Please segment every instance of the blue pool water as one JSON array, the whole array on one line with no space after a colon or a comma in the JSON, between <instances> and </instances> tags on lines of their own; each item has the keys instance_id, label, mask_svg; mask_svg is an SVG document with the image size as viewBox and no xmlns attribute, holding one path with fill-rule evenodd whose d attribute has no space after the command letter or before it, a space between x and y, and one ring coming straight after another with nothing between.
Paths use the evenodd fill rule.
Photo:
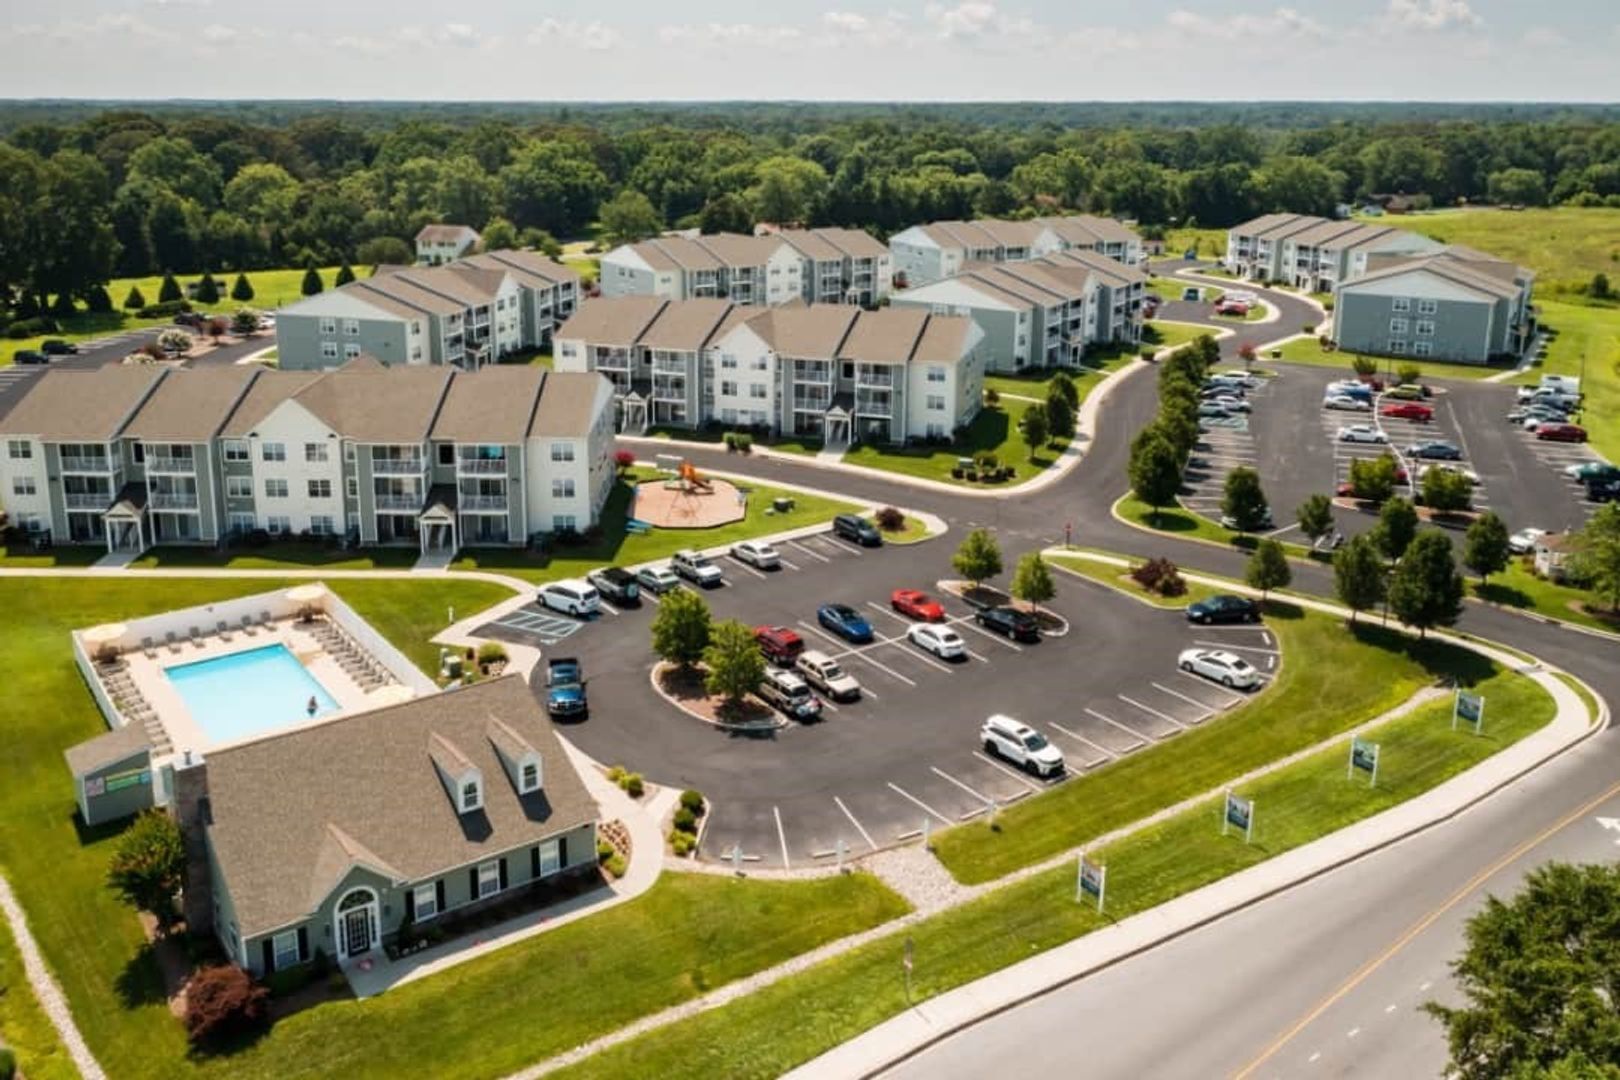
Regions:
<instances>
[{"instance_id":1,"label":"blue pool water","mask_svg":"<svg viewBox=\"0 0 1620 1080\"><path fill-rule=\"evenodd\" d=\"M308 701L315 698L317 718L338 710L337 702L284 645L274 644L211 659L169 667L164 671L198 725L213 743L231 742L308 721Z\"/></svg>"}]
</instances>

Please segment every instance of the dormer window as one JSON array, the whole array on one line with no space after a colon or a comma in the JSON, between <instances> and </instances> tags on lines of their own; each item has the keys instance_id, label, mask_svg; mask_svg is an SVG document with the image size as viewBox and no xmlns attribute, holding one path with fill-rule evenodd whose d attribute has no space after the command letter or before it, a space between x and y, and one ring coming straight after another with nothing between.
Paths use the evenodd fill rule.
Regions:
<instances>
[{"instance_id":1,"label":"dormer window","mask_svg":"<svg viewBox=\"0 0 1620 1080\"><path fill-rule=\"evenodd\" d=\"M462 812L467 813L480 809L482 805L482 799L481 784L477 778L467 779L462 785L460 803Z\"/></svg>"},{"instance_id":2,"label":"dormer window","mask_svg":"<svg viewBox=\"0 0 1620 1080\"><path fill-rule=\"evenodd\" d=\"M527 794L536 791L540 786L540 769L538 761L525 763L521 768L520 793Z\"/></svg>"}]
</instances>

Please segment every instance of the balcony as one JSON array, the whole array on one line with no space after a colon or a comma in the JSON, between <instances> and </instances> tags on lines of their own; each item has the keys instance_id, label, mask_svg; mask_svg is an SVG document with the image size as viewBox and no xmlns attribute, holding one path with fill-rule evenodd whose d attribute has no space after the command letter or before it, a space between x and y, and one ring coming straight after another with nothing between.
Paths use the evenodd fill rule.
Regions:
<instances>
[{"instance_id":1,"label":"balcony","mask_svg":"<svg viewBox=\"0 0 1620 1080\"><path fill-rule=\"evenodd\" d=\"M372 463L372 473L376 475L419 475L424 471L426 462L425 458L419 456L402 458L373 458Z\"/></svg>"},{"instance_id":2,"label":"balcony","mask_svg":"<svg viewBox=\"0 0 1620 1080\"><path fill-rule=\"evenodd\" d=\"M472 495L460 494L458 498L458 511L465 513L506 513L508 509L508 497L504 495Z\"/></svg>"},{"instance_id":3,"label":"balcony","mask_svg":"<svg viewBox=\"0 0 1620 1080\"><path fill-rule=\"evenodd\" d=\"M507 472L507 461L503 458L475 458L467 457L457 459L457 473L465 475L481 475L504 476Z\"/></svg>"},{"instance_id":4,"label":"balcony","mask_svg":"<svg viewBox=\"0 0 1620 1080\"><path fill-rule=\"evenodd\" d=\"M190 456L179 456L163 454L156 454L148 452L145 456L144 466L147 474L164 473L190 474L195 472L195 459Z\"/></svg>"},{"instance_id":5,"label":"balcony","mask_svg":"<svg viewBox=\"0 0 1620 1080\"><path fill-rule=\"evenodd\" d=\"M71 510L80 510L103 511L111 505L113 497L110 492L69 492L64 495L66 509Z\"/></svg>"},{"instance_id":6,"label":"balcony","mask_svg":"<svg viewBox=\"0 0 1620 1080\"><path fill-rule=\"evenodd\" d=\"M386 494L378 493L374 498L376 509L380 511L408 512L415 513L421 509L423 499L421 495L396 494L392 493Z\"/></svg>"},{"instance_id":7,"label":"balcony","mask_svg":"<svg viewBox=\"0 0 1620 1080\"><path fill-rule=\"evenodd\" d=\"M689 366L686 360L679 359L664 358L653 360L652 371L655 376L661 375L685 377L688 373Z\"/></svg>"},{"instance_id":8,"label":"balcony","mask_svg":"<svg viewBox=\"0 0 1620 1080\"><path fill-rule=\"evenodd\" d=\"M653 400L672 401L684 401L687 396L684 382L675 382L655 380L652 389L652 396Z\"/></svg>"},{"instance_id":9,"label":"balcony","mask_svg":"<svg viewBox=\"0 0 1620 1080\"><path fill-rule=\"evenodd\" d=\"M173 510L193 511L199 508L198 495L194 492L151 492L148 497L148 505L151 510Z\"/></svg>"},{"instance_id":10,"label":"balcony","mask_svg":"<svg viewBox=\"0 0 1620 1080\"><path fill-rule=\"evenodd\" d=\"M887 370L869 371L863 371L857 367L855 382L857 386L881 388L892 388L894 384L893 374Z\"/></svg>"},{"instance_id":11,"label":"balcony","mask_svg":"<svg viewBox=\"0 0 1620 1080\"><path fill-rule=\"evenodd\" d=\"M810 412L824 412L831 406L831 394L805 394L794 396L792 406L793 411Z\"/></svg>"},{"instance_id":12,"label":"balcony","mask_svg":"<svg viewBox=\"0 0 1620 1080\"><path fill-rule=\"evenodd\" d=\"M857 414L868 415L891 416L893 412L893 400L890 394L857 394L855 400L855 410Z\"/></svg>"},{"instance_id":13,"label":"balcony","mask_svg":"<svg viewBox=\"0 0 1620 1080\"><path fill-rule=\"evenodd\" d=\"M65 455L60 457L60 467L62 472L87 473L103 474L113 470L113 459L107 456Z\"/></svg>"},{"instance_id":14,"label":"balcony","mask_svg":"<svg viewBox=\"0 0 1620 1080\"><path fill-rule=\"evenodd\" d=\"M599 351L593 358L596 369L609 372L629 372L631 365L631 359L628 353Z\"/></svg>"}]
</instances>

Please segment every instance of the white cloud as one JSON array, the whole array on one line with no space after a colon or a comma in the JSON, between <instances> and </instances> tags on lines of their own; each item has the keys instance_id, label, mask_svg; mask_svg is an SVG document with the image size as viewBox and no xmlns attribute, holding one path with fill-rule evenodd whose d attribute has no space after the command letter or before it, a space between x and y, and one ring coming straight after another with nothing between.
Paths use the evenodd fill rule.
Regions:
<instances>
[{"instance_id":1,"label":"white cloud","mask_svg":"<svg viewBox=\"0 0 1620 1080\"><path fill-rule=\"evenodd\" d=\"M1171 28L1191 36L1223 40L1266 39L1282 36L1315 38L1325 36L1327 31L1323 24L1289 7L1280 7L1269 13L1244 13L1217 17L1207 16L1183 9L1174 10L1165 19Z\"/></svg>"},{"instance_id":2,"label":"white cloud","mask_svg":"<svg viewBox=\"0 0 1620 1080\"><path fill-rule=\"evenodd\" d=\"M202 28L201 37L208 43L218 45L234 42L238 37L238 31L231 27L220 24L211 24Z\"/></svg>"},{"instance_id":3,"label":"white cloud","mask_svg":"<svg viewBox=\"0 0 1620 1080\"><path fill-rule=\"evenodd\" d=\"M882 46L898 43L904 36L905 16L892 11L878 16L869 16L852 12L830 11L821 16L821 28L835 39L830 44L854 43L871 46Z\"/></svg>"},{"instance_id":4,"label":"white cloud","mask_svg":"<svg viewBox=\"0 0 1620 1080\"><path fill-rule=\"evenodd\" d=\"M950 8L937 3L928 3L924 9L924 17L935 29L939 37L948 40L987 41L1000 37L1027 37L1036 34L1035 24L1026 16L1006 16L992 3L982 0L963 0Z\"/></svg>"},{"instance_id":5,"label":"white cloud","mask_svg":"<svg viewBox=\"0 0 1620 1080\"><path fill-rule=\"evenodd\" d=\"M527 43L532 46L558 45L590 51L603 51L616 48L623 43L623 35L615 28L594 20L584 23L571 20L560 20L548 17L532 28L527 36Z\"/></svg>"},{"instance_id":6,"label":"white cloud","mask_svg":"<svg viewBox=\"0 0 1620 1080\"><path fill-rule=\"evenodd\" d=\"M1388 0L1385 22L1396 29L1419 31L1435 31L1462 28L1473 28L1482 25L1482 20L1472 9L1467 0Z\"/></svg>"},{"instance_id":7,"label":"white cloud","mask_svg":"<svg viewBox=\"0 0 1620 1080\"><path fill-rule=\"evenodd\" d=\"M1570 39L1563 33L1555 29L1544 26L1538 26L1529 30L1524 37L1524 43L1530 46L1540 48L1562 48L1571 45Z\"/></svg>"},{"instance_id":8,"label":"white cloud","mask_svg":"<svg viewBox=\"0 0 1620 1080\"><path fill-rule=\"evenodd\" d=\"M659 39L666 43L718 48L760 48L775 49L797 44L803 39L805 33L797 26L743 23L710 23L702 26L682 24L661 27L658 32Z\"/></svg>"},{"instance_id":9,"label":"white cloud","mask_svg":"<svg viewBox=\"0 0 1620 1080\"><path fill-rule=\"evenodd\" d=\"M444 25L439 32L440 39L446 43L466 47L475 47L480 43L480 39L471 25L463 23L450 23Z\"/></svg>"},{"instance_id":10,"label":"white cloud","mask_svg":"<svg viewBox=\"0 0 1620 1080\"><path fill-rule=\"evenodd\" d=\"M40 24L25 24L12 27L14 37L39 39L54 43L70 43L93 37L115 37L153 42L161 40L173 40L178 36L174 32L153 25L130 13L108 13L83 22L63 21L50 25Z\"/></svg>"}]
</instances>

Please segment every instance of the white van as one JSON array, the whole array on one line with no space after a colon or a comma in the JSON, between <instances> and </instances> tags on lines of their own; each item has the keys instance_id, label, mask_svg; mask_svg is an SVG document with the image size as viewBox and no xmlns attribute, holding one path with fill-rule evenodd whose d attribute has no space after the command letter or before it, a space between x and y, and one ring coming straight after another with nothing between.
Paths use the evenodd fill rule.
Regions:
<instances>
[{"instance_id":1,"label":"white van","mask_svg":"<svg viewBox=\"0 0 1620 1080\"><path fill-rule=\"evenodd\" d=\"M1580 391L1580 378L1572 376L1552 374L1546 374L1541 376L1539 388L1569 395L1578 395Z\"/></svg>"},{"instance_id":2,"label":"white van","mask_svg":"<svg viewBox=\"0 0 1620 1080\"><path fill-rule=\"evenodd\" d=\"M845 672L832 657L819 650L810 650L803 653L796 662L797 671L809 684L837 701L853 700L859 698L862 692L857 680Z\"/></svg>"},{"instance_id":3,"label":"white van","mask_svg":"<svg viewBox=\"0 0 1620 1080\"><path fill-rule=\"evenodd\" d=\"M594 615L600 611L600 598L596 589L584 581L570 579L549 583L541 588L537 599L543 607L574 616Z\"/></svg>"}]
</instances>

